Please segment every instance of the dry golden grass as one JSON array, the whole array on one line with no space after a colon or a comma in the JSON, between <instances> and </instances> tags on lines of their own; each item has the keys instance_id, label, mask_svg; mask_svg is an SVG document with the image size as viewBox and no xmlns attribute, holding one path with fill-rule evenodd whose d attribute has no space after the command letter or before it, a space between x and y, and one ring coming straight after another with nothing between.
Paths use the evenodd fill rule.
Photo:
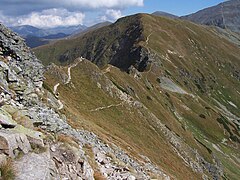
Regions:
<instances>
[{"instance_id":1,"label":"dry golden grass","mask_svg":"<svg viewBox=\"0 0 240 180\"><path fill-rule=\"evenodd\" d=\"M205 139L215 143L220 143L223 138L229 138L224 132L223 128L216 120L220 114L211 98L215 98L237 115L240 115L240 111L225 102L230 101L240 107L240 99L233 87L240 88L240 84L231 77L232 67L240 69L239 58L239 48L213 34L210 29L184 21L146 15L136 15L137 21L141 22L143 29L141 36L136 42L135 46L141 45L151 50L159 64L155 66L149 66L145 72L141 73L141 78L137 80L131 75L113 67L105 75L121 90L129 94L141 102L167 127L200 153L207 160L212 163L211 145L207 144ZM199 179L200 175L192 172L176 154L166 140L162 132L157 127L156 123L149 117L148 112L141 109L132 108L126 105L105 109L100 111L92 112L90 110L103 106L120 103L119 99L110 97L107 91L97 88L97 82L103 86L107 86L106 79L100 75L101 71L95 65L84 61L71 70L72 74L72 84L65 85L59 87L60 99L66 103L62 112L66 114L71 125L76 128L82 128L92 131L97 134L107 142L113 142L127 151L136 158L141 154L148 156L151 160L174 178L183 179L190 177L194 179ZM66 52L74 52L69 60L70 62L83 51L86 44L86 39L90 38L95 39L94 44L113 31L108 27L89 34L83 37L79 37L73 40L60 41L55 44L39 48L37 52L45 61L51 59L56 62L58 57ZM166 91L161 88L156 79L160 76L167 76L190 93L195 93L196 98ZM134 20L134 16L122 20L115 24L118 33L123 33L126 27ZM47 71L46 84L51 88L61 79ZM190 74L190 78L179 75L179 69L184 69ZM105 41L110 44L114 41L112 35ZM176 116L173 111L178 112L183 119L179 120ZM151 37L148 44L144 41L150 33ZM232 152L231 147L225 147L227 153ZM104 52L103 63L108 63ZM177 53L178 54L169 54L168 49ZM231 168L227 167L234 174L235 168ZM90 45L85 48L93 52ZM63 67L61 71L67 72L67 68ZM203 113L206 119L198 117ZM171 61L164 59L167 55ZM182 105L191 109L185 110ZM234 131L234 127L230 127L230 131ZM224 95L218 95L219 90ZM196 84L197 79L201 84ZM134 90L129 92L129 87ZM215 62L220 63L218 67ZM222 70L218 71L220 66Z\"/></svg>"},{"instance_id":2,"label":"dry golden grass","mask_svg":"<svg viewBox=\"0 0 240 180\"><path fill-rule=\"evenodd\" d=\"M94 179L97 180L106 180L106 179L102 174L101 172L94 172Z\"/></svg>"},{"instance_id":3,"label":"dry golden grass","mask_svg":"<svg viewBox=\"0 0 240 180\"><path fill-rule=\"evenodd\" d=\"M57 141L62 142L68 144L77 148L79 148L79 146L77 142L77 140L72 137L62 134L58 134L56 138Z\"/></svg>"},{"instance_id":4,"label":"dry golden grass","mask_svg":"<svg viewBox=\"0 0 240 180\"><path fill-rule=\"evenodd\" d=\"M13 160L9 158L9 159L6 160L6 162L0 165L0 172L1 174L0 179L3 180L14 180L15 178L15 171L13 165Z\"/></svg>"}]
</instances>

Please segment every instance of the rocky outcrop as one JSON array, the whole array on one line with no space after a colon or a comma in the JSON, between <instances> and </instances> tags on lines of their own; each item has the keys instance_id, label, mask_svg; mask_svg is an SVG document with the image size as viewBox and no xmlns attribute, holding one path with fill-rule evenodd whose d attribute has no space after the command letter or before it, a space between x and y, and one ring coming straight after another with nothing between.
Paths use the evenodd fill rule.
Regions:
<instances>
[{"instance_id":1,"label":"rocky outcrop","mask_svg":"<svg viewBox=\"0 0 240 180\"><path fill-rule=\"evenodd\" d=\"M1 130L0 133L0 144L1 142L0 148L1 152L2 152L10 156L11 157L15 157L16 153L16 151L20 150L21 151L26 154L27 153L31 150L31 146L25 134L21 133L23 134L18 133L14 133L10 131L5 130Z\"/></svg>"},{"instance_id":2,"label":"rocky outcrop","mask_svg":"<svg viewBox=\"0 0 240 180\"><path fill-rule=\"evenodd\" d=\"M24 156L20 159L15 161L14 166L14 167L16 170L16 179L23 180L34 180L32 179L41 180L50 180L50 176L51 160L48 152L44 152L39 154L32 152Z\"/></svg>"},{"instance_id":3,"label":"rocky outcrop","mask_svg":"<svg viewBox=\"0 0 240 180\"><path fill-rule=\"evenodd\" d=\"M75 179L86 179L93 180L94 178L94 172L87 159L84 152L81 147L76 147L68 145L67 146L62 143L57 143L59 144L53 144L50 149L51 149L51 157L56 167L55 175L62 177L60 178ZM53 178L57 178L55 177L53 176Z\"/></svg>"},{"instance_id":4,"label":"rocky outcrop","mask_svg":"<svg viewBox=\"0 0 240 180\"><path fill-rule=\"evenodd\" d=\"M11 127L9 128L13 127L12 128L16 126L17 124L12 118L10 114L4 110L0 108L0 123L2 127Z\"/></svg>"},{"instance_id":5,"label":"rocky outcrop","mask_svg":"<svg viewBox=\"0 0 240 180\"><path fill-rule=\"evenodd\" d=\"M37 97L37 93L42 86L43 76L43 67L39 60L35 56L26 45L24 42L24 40L11 31L0 24L0 76L1 82L0 80L1 94L2 98L0 100L3 103L12 99L13 99L19 102L20 100L22 104L30 104L35 102Z\"/></svg>"}]
</instances>

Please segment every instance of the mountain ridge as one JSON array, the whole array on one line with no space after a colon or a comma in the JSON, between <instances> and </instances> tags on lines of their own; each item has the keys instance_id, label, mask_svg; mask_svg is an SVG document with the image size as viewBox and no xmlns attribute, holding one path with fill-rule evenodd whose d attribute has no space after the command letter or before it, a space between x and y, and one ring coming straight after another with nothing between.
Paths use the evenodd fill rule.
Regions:
<instances>
[{"instance_id":1,"label":"mountain ridge","mask_svg":"<svg viewBox=\"0 0 240 180\"><path fill-rule=\"evenodd\" d=\"M100 133L98 135L86 127L72 124L75 120L86 122L81 116L70 116L70 112L64 113L66 107L64 102L61 105L58 93L62 87L70 85L75 77L71 77L73 69L84 59L79 58L76 63L67 68L66 75L63 67L58 68L60 77L67 77L63 84L53 89L44 82L45 77L44 72L47 70L26 45L23 39L0 23L0 86L1 90L0 103L0 160L1 178L6 179L86 179L93 180L98 178L137 179L149 179L152 177L169 180L169 176L153 163L145 156L136 155L130 154L125 148L121 148L115 144Z\"/></svg>"},{"instance_id":2,"label":"mountain ridge","mask_svg":"<svg viewBox=\"0 0 240 180\"><path fill-rule=\"evenodd\" d=\"M238 163L234 159L228 160L228 150L238 157L238 153L240 137L238 129L239 125L239 99L238 89L240 76L239 48L208 27L199 25L182 20L143 14L139 14L123 18L112 25L95 30L73 39L63 40L35 49L35 54L46 64L55 63L58 68L48 70L46 77L46 83L51 87L62 81L59 90L59 99L63 102L65 110L73 113L76 117L80 116L89 119L82 123L114 139L122 139L130 145L134 145L138 151L148 155L151 160L156 163L166 172L174 177L182 179L186 178L185 173L192 176L207 176L212 178L229 177L237 179L239 175L237 171ZM64 68L66 73L69 66L74 63L75 59L81 56L85 59L72 69L72 85L64 85L64 73L59 69ZM174 158L174 163L167 161L166 157ZM71 121L73 125L78 126L79 121ZM187 162L188 166L183 166L182 161ZM172 152L172 148L176 150L176 154ZM120 145L126 144L119 140ZM178 156L184 161L178 160ZM180 139L184 139L183 143Z\"/></svg>"}]
</instances>

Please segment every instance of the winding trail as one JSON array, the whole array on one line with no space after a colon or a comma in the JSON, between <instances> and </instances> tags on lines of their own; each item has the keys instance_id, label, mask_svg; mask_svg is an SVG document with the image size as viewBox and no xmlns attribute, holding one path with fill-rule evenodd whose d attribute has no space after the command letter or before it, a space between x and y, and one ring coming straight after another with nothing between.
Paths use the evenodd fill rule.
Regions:
<instances>
[{"instance_id":1,"label":"winding trail","mask_svg":"<svg viewBox=\"0 0 240 180\"><path fill-rule=\"evenodd\" d=\"M152 31L147 37L146 41L146 45L148 45L151 34L152 36Z\"/></svg>"},{"instance_id":2,"label":"winding trail","mask_svg":"<svg viewBox=\"0 0 240 180\"><path fill-rule=\"evenodd\" d=\"M64 83L65 85L69 83L70 83L71 79L71 68L76 67L79 63L80 62L81 62L83 58L81 57L82 58L78 58L76 63L72 65L71 64L68 68L68 78L66 82Z\"/></svg>"},{"instance_id":3,"label":"winding trail","mask_svg":"<svg viewBox=\"0 0 240 180\"><path fill-rule=\"evenodd\" d=\"M71 68L76 67L81 61L82 63L83 58L81 57L79 58L77 58L76 61L77 61L76 63L71 65L68 67L68 72L67 70L68 74L68 78L66 82L63 84L65 85L69 84L71 81ZM57 90L60 84L61 83L56 83L58 84L54 85L53 91L54 95L58 98ZM59 101L57 101L59 105L58 111L59 110L63 109L64 106L60 99L57 100Z\"/></svg>"},{"instance_id":4,"label":"winding trail","mask_svg":"<svg viewBox=\"0 0 240 180\"><path fill-rule=\"evenodd\" d=\"M108 109L113 107L117 107L123 105L124 102L122 102L118 104L113 105L115 104L112 104L108 106L99 107L95 109L90 110L90 112L100 111L101 110Z\"/></svg>"},{"instance_id":5,"label":"winding trail","mask_svg":"<svg viewBox=\"0 0 240 180\"><path fill-rule=\"evenodd\" d=\"M53 90L53 92L56 96L57 89L60 84L61 83L57 83L54 87Z\"/></svg>"},{"instance_id":6,"label":"winding trail","mask_svg":"<svg viewBox=\"0 0 240 180\"><path fill-rule=\"evenodd\" d=\"M63 109L64 105L63 104L60 100L57 101L59 105L58 111L59 110Z\"/></svg>"},{"instance_id":7,"label":"winding trail","mask_svg":"<svg viewBox=\"0 0 240 180\"><path fill-rule=\"evenodd\" d=\"M103 74L105 74L111 71L111 67L107 67L104 71Z\"/></svg>"}]
</instances>

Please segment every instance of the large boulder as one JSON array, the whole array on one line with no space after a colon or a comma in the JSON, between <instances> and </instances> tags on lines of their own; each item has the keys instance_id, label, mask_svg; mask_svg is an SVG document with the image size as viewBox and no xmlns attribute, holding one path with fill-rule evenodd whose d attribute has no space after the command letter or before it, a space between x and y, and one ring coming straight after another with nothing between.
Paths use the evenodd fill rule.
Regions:
<instances>
[{"instance_id":1,"label":"large boulder","mask_svg":"<svg viewBox=\"0 0 240 180\"><path fill-rule=\"evenodd\" d=\"M44 136L41 132L37 131L27 128L24 127L20 125L16 126L14 129L10 130L14 133L17 133L26 135L26 138L27 136L29 142L32 144L37 145L43 147L44 147L44 145L43 140Z\"/></svg>"},{"instance_id":2,"label":"large boulder","mask_svg":"<svg viewBox=\"0 0 240 180\"><path fill-rule=\"evenodd\" d=\"M24 153L26 154L27 153L31 150L31 146L28 140L26 135L22 133L14 133L10 131L5 130L1 130L0 133L0 152L4 153L10 156L11 157L15 157L16 153L16 151L20 150Z\"/></svg>"},{"instance_id":3,"label":"large boulder","mask_svg":"<svg viewBox=\"0 0 240 180\"><path fill-rule=\"evenodd\" d=\"M46 150L46 152L38 154L34 153L29 153L18 160L14 162L14 167L16 170L16 179L21 180L51 180L50 175L51 163L50 165L51 160L48 152Z\"/></svg>"},{"instance_id":4,"label":"large boulder","mask_svg":"<svg viewBox=\"0 0 240 180\"><path fill-rule=\"evenodd\" d=\"M0 123L2 127L10 128L14 128L17 124L12 118L12 117L9 113L4 110L5 109L0 108Z\"/></svg>"}]
</instances>

